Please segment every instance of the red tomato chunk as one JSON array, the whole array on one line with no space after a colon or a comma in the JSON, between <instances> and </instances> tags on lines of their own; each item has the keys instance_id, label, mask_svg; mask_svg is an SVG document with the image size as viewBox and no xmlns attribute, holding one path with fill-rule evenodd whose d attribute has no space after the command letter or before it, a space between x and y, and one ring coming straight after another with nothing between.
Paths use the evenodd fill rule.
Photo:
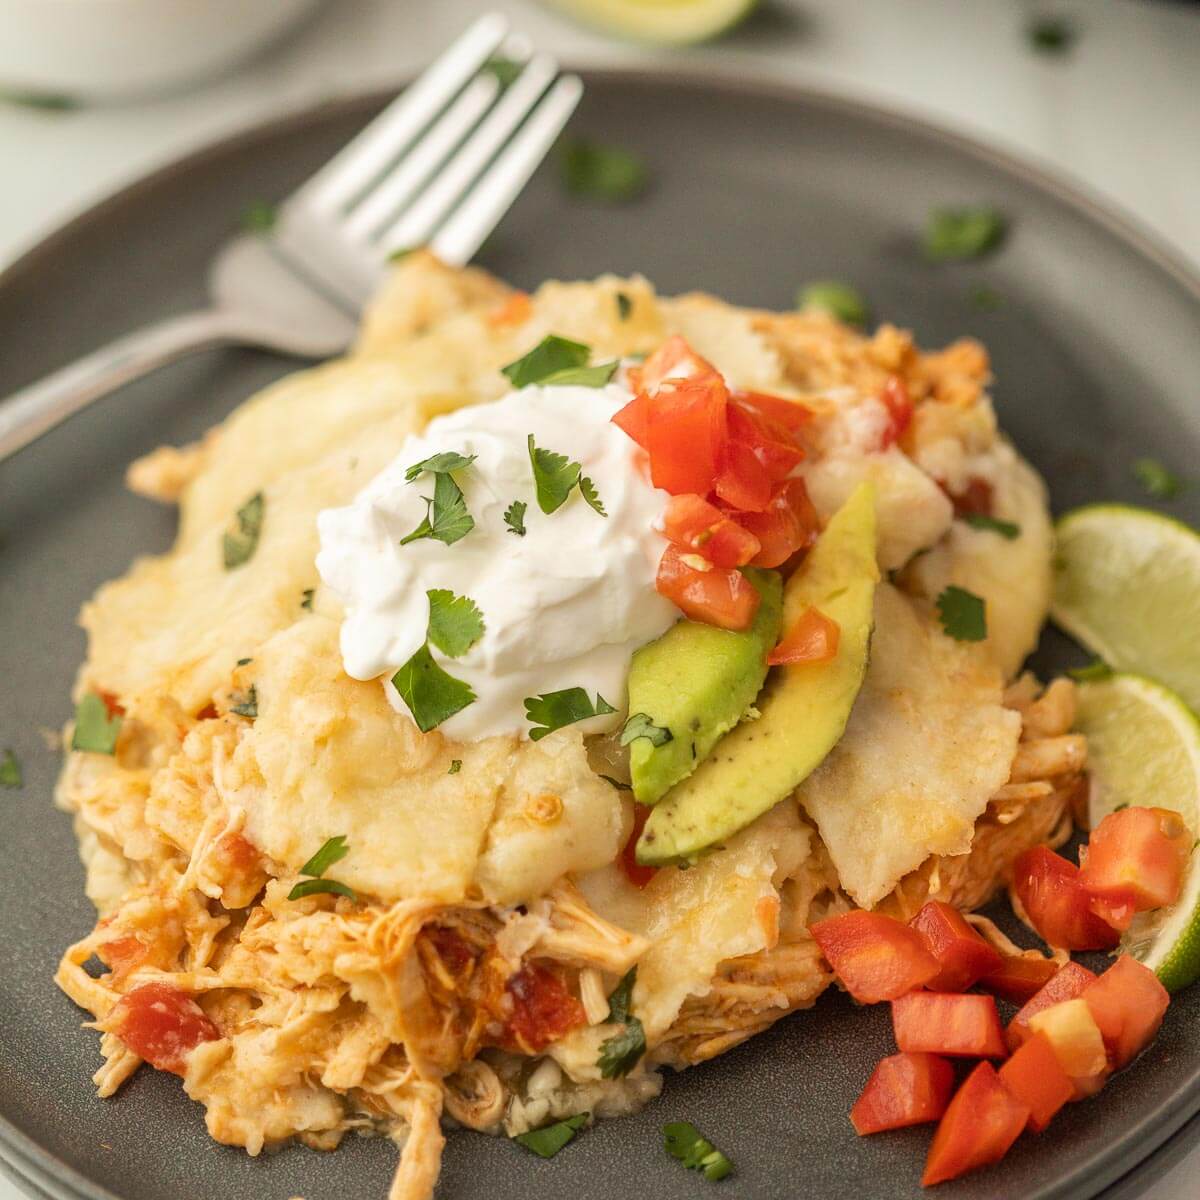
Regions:
<instances>
[{"instance_id":1,"label":"red tomato chunk","mask_svg":"<svg viewBox=\"0 0 1200 1200\"><path fill-rule=\"evenodd\" d=\"M1169 1003L1169 994L1152 971L1128 955L1123 955L1097 978L1087 983L1081 994L1100 1030L1113 1068L1119 1070L1131 1063L1157 1034Z\"/></svg>"},{"instance_id":2,"label":"red tomato chunk","mask_svg":"<svg viewBox=\"0 0 1200 1200\"><path fill-rule=\"evenodd\" d=\"M857 910L813 924L810 931L842 984L855 999L863 1003L875 1003L894 999L922 986L940 972L940 965L925 947L919 935L901 922L882 914Z\"/></svg>"},{"instance_id":3,"label":"red tomato chunk","mask_svg":"<svg viewBox=\"0 0 1200 1200\"><path fill-rule=\"evenodd\" d=\"M1030 1107L1009 1092L990 1063L982 1062L975 1067L952 1100L936 1131L930 1148L921 1182L925 1186L931 1186L957 1177L967 1172L1000 1161L1024 1129L1030 1116Z\"/></svg>"},{"instance_id":4,"label":"red tomato chunk","mask_svg":"<svg viewBox=\"0 0 1200 1200\"><path fill-rule=\"evenodd\" d=\"M1054 1116L1076 1093L1071 1080L1063 1069L1048 1039L1043 1034L1035 1034L1027 1039L1010 1059L999 1068L999 1078L1013 1095L1029 1107L1030 1115L1028 1124L1031 1131L1040 1132L1046 1128Z\"/></svg>"},{"instance_id":5,"label":"red tomato chunk","mask_svg":"<svg viewBox=\"0 0 1200 1200\"><path fill-rule=\"evenodd\" d=\"M506 990L512 1001L512 1013L506 1027L507 1042L524 1053L536 1053L574 1028L586 1023L586 1014L581 1003L569 991L559 974L549 968L529 961L507 981Z\"/></svg>"},{"instance_id":6,"label":"red tomato chunk","mask_svg":"<svg viewBox=\"0 0 1200 1200\"><path fill-rule=\"evenodd\" d=\"M1013 885L1019 900L1036 931L1050 946L1072 950L1109 949L1116 945L1119 938L1117 931L1092 911L1089 897L1079 880L1079 868L1044 845L1023 852L1014 863Z\"/></svg>"},{"instance_id":7,"label":"red tomato chunk","mask_svg":"<svg viewBox=\"0 0 1200 1200\"><path fill-rule=\"evenodd\" d=\"M1058 971L1059 965L1055 960L1041 956L1035 957L1015 956L1004 959L1001 965L978 980L979 986L1001 998L1017 1004L1023 1004L1032 998Z\"/></svg>"},{"instance_id":8,"label":"red tomato chunk","mask_svg":"<svg viewBox=\"0 0 1200 1200\"><path fill-rule=\"evenodd\" d=\"M1068 962L1040 989L1010 1021L1007 1031L1007 1039L1010 1049L1015 1051L1031 1034L1029 1020L1038 1013L1062 1001L1073 999L1081 995L1086 987L1097 978L1093 973L1075 962Z\"/></svg>"},{"instance_id":9,"label":"red tomato chunk","mask_svg":"<svg viewBox=\"0 0 1200 1200\"><path fill-rule=\"evenodd\" d=\"M118 1002L105 1024L115 1034L134 1052L157 1069L183 1075L187 1057L200 1042L215 1040L222 1035L193 998L175 987L159 983L148 983L132 990Z\"/></svg>"},{"instance_id":10,"label":"red tomato chunk","mask_svg":"<svg viewBox=\"0 0 1200 1200\"><path fill-rule=\"evenodd\" d=\"M703 570L703 559L698 566L686 560L692 556L683 554L675 545L668 545L660 562L656 580L656 590L672 602L688 617L723 629L744 630L751 625L761 600L759 592L738 570L715 567Z\"/></svg>"},{"instance_id":11,"label":"red tomato chunk","mask_svg":"<svg viewBox=\"0 0 1200 1200\"><path fill-rule=\"evenodd\" d=\"M765 510L761 512L746 512L739 515L739 523L759 539L761 550L751 562L756 566L770 568L782 566L799 551L808 548L815 540L820 528L819 519L809 497L803 479L787 479L776 487Z\"/></svg>"},{"instance_id":12,"label":"red tomato chunk","mask_svg":"<svg viewBox=\"0 0 1200 1200\"><path fill-rule=\"evenodd\" d=\"M941 965L941 972L925 986L932 990L942 992L960 992L968 989L984 976L1001 968L1005 960L966 920L958 910L940 901L929 901L909 923L922 937L927 947Z\"/></svg>"},{"instance_id":13,"label":"red tomato chunk","mask_svg":"<svg viewBox=\"0 0 1200 1200\"><path fill-rule=\"evenodd\" d=\"M952 1066L946 1059L927 1053L899 1053L885 1058L878 1064L850 1113L850 1118L859 1136L916 1125L938 1120L946 1110L953 1087L954 1076Z\"/></svg>"},{"instance_id":14,"label":"red tomato chunk","mask_svg":"<svg viewBox=\"0 0 1200 1200\"><path fill-rule=\"evenodd\" d=\"M700 555L714 566L726 568L739 567L748 563L761 551L761 545L757 538L699 495L687 494L671 497L665 510L664 531L667 538L686 552Z\"/></svg>"},{"instance_id":15,"label":"red tomato chunk","mask_svg":"<svg viewBox=\"0 0 1200 1200\"><path fill-rule=\"evenodd\" d=\"M767 656L767 665L797 665L807 663L829 662L836 658L840 639L840 626L817 609L810 607L803 612L781 641Z\"/></svg>"},{"instance_id":16,"label":"red tomato chunk","mask_svg":"<svg viewBox=\"0 0 1200 1200\"><path fill-rule=\"evenodd\" d=\"M1178 899L1192 848L1192 839L1181 817L1175 812L1158 808L1132 807L1107 815L1089 836L1086 860L1079 877L1080 884L1091 896L1119 904L1125 902L1138 912L1171 905Z\"/></svg>"},{"instance_id":17,"label":"red tomato chunk","mask_svg":"<svg viewBox=\"0 0 1200 1200\"><path fill-rule=\"evenodd\" d=\"M993 996L972 994L960 995L938 992L913 992L892 1001L892 1015L896 1044L901 1051L912 1053L924 1052L959 1057L1004 1058L1007 1053L1004 1032Z\"/></svg>"},{"instance_id":18,"label":"red tomato chunk","mask_svg":"<svg viewBox=\"0 0 1200 1200\"><path fill-rule=\"evenodd\" d=\"M620 860L621 869L630 883L640 889L644 889L657 874L660 868L641 865L636 861L636 846L652 810L650 806L634 803L634 825L629 838L623 848Z\"/></svg>"}]
</instances>

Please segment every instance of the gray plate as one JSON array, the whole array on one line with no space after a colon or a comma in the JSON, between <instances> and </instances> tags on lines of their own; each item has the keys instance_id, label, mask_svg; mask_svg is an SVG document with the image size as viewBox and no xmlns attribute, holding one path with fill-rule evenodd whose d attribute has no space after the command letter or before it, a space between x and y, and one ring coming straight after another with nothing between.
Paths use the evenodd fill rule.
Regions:
<instances>
[{"instance_id":1,"label":"gray plate","mask_svg":"<svg viewBox=\"0 0 1200 1200\"><path fill-rule=\"evenodd\" d=\"M654 188L640 204L609 209L568 202L548 169L531 186L490 245L484 263L521 285L610 271L643 271L666 292L703 287L743 303L788 307L800 280L832 276L860 284L878 314L912 327L925 345L973 332L992 347L1001 420L1050 481L1057 510L1090 499L1138 499L1127 469L1143 453L1185 469L1200 459L1200 286L1184 269L1117 218L1039 173L972 143L875 110L814 95L630 75L592 74L576 128L643 152L655 169ZM38 1195L145 1200L384 1196L396 1154L386 1142L350 1139L336 1156L290 1148L255 1160L206 1138L201 1114L171 1077L144 1070L112 1102L95 1100L88 1079L98 1064L96 1037L50 981L60 949L92 924L68 821L49 806L58 760L41 735L69 716L68 688L85 646L73 620L82 599L139 553L169 546L173 515L123 492L124 464L160 443L190 440L294 364L252 351L227 351L181 364L96 407L0 469L0 748L11 743L26 767L25 789L5 793L0 908L6 964L0 975L0 1147ZM440 1195L461 1200L549 1196L597 1200L653 1194L661 1200L707 1195L708 1184L672 1163L660 1149L659 1128L666 1119L690 1118L733 1158L739 1174L721 1193L755 1199L896 1200L917 1195L926 1130L857 1140L845 1115L877 1058L891 1051L887 1007L859 1010L833 995L716 1062L669 1080L664 1098L639 1117L603 1124L546 1164L506 1141L463 1134L450 1136ZM282 196L374 113L378 96L336 105L238 137L155 175L71 224L0 277L0 395L131 326L201 302L205 262L251 201ZM945 1197L1091 1197L1142 1159L1200 1108L1200 988L1174 1002L1161 1036L1141 1062L1089 1103L1072 1106L1041 1139L1023 1139L1002 1167L939 1189ZM983 263L937 268L921 262L915 240L931 205L993 203L1010 216L1013 231L1002 251ZM1079 655L1050 634L1039 658L1044 669ZM984 313L968 297L984 284L1003 296L1002 307ZM1196 519L1194 494L1174 511Z\"/></svg>"}]
</instances>

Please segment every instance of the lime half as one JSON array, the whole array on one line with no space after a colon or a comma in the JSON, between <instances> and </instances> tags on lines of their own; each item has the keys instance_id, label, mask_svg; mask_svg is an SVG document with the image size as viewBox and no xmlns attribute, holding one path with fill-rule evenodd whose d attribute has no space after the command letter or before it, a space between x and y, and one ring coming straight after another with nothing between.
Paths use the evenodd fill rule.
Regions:
<instances>
[{"instance_id":1,"label":"lime half","mask_svg":"<svg viewBox=\"0 0 1200 1200\"><path fill-rule=\"evenodd\" d=\"M1117 674L1078 685L1079 708L1076 728L1088 738L1088 758L1092 781L1089 810L1092 828L1113 810L1127 805L1166 808L1179 812L1195 839L1200 822L1200 722L1178 696L1156 683L1137 675ZM1200 856L1194 854L1179 901L1170 908L1139 915L1122 940L1123 948L1156 972L1169 991L1176 991L1200 977Z\"/></svg>"},{"instance_id":2,"label":"lime half","mask_svg":"<svg viewBox=\"0 0 1200 1200\"><path fill-rule=\"evenodd\" d=\"M1116 504L1101 504L1075 509L1058 520L1052 617L1056 624L1117 671L1131 671L1157 679L1178 693L1196 712L1200 707L1200 535L1179 521L1144 509Z\"/></svg>"},{"instance_id":3,"label":"lime half","mask_svg":"<svg viewBox=\"0 0 1200 1200\"><path fill-rule=\"evenodd\" d=\"M744 18L755 6L757 0L547 0L551 5L582 21L629 39L658 44L679 45L696 43L717 36Z\"/></svg>"}]
</instances>

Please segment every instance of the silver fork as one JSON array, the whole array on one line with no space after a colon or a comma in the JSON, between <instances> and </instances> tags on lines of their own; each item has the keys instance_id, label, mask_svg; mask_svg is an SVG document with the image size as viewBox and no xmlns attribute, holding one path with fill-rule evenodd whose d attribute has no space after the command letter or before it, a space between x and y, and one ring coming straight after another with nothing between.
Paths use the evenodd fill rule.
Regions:
<instances>
[{"instance_id":1,"label":"silver fork","mask_svg":"<svg viewBox=\"0 0 1200 1200\"><path fill-rule=\"evenodd\" d=\"M270 234L235 237L216 256L209 273L210 308L170 318L120 339L0 402L0 462L101 396L184 355L221 344L248 344L313 359L333 355L349 346L361 310L384 277L389 258L404 249L427 245L448 264L465 265L504 215L552 145L583 94L578 77L560 74L556 61L509 32L506 18L494 13L481 17L381 114L282 204ZM502 80L497 55L514 78Z\"/></svg>"}]
</instances>

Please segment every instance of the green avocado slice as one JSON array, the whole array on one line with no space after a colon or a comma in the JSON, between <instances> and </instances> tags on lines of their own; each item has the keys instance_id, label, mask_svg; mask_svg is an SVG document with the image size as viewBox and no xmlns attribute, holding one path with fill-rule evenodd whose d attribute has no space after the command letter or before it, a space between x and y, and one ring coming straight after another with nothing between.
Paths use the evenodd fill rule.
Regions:
<instances>
[{"instance_id":1,"label":"green avocado slice","mask_svg":"<svg viewBox=\"0 0 1200 1200\"><path fill-rule=\"evenodd\" d=\"M812 605L838 624L840 632L837 656L830 662L776 668L757 702L760 717L740 723L718 743L709 757L653 809L636 849L638 863L655 866L688 861L737 832L788 795L822 762L844 731L866 672L875 587L878 582L874 485L864 481L836 513L803 564L787 583L783 595L783 627L786 631Z\"/></svg>"},{"instance_id":2,"label":"green avocado slice","mask_svg":"<svg viewBox=\"0 0 1200 1200\"><path fill-rule=\"evenodd\" d=\"M740 721L757 696L767 675L766 654L777 643L782 619L782 581L778 571L747 568L743 572L759 593L762 599L751 627L738 633L683 619L659 638L634 652L627 684L631 718L642 713L657 730L667 729L671 736L637 737L630 742L630 768L634 799L645 806L657 803L671 787L691 774L722 737Z\"/></svg>"}]
</instances>

